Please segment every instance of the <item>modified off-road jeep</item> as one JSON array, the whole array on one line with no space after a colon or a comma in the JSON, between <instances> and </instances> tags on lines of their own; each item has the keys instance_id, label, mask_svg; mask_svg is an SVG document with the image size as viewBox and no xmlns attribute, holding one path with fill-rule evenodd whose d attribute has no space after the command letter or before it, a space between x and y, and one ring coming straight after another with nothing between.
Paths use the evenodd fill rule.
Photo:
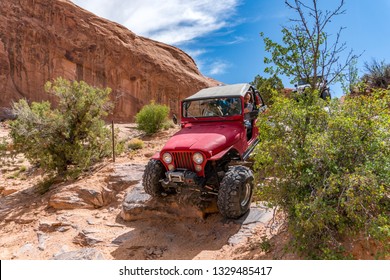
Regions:
<instances>
[{"instance_id":1,"label":"modified off-road jeep","mask_svg":"<svg viewBox=\"0 0 390 280\"><path fill-rule=\"evenodd\" d=\"M249 84L235 84L208 88L201 90L197 93L181 101L181 130L171 137L159 153L155 154L147 164L143 178L144 191L152 196L160 196L175 193L179 193L184 190L198 191L201 197L216 197L219 212L226 218L237 218L249 211L253 190L253 173L248 166L247 162L258 141L258 129L256 125L257 115L265 110L266 106L258 91ZM246 106L245 97L249 93L251 106ZM249 112L246 107L250 107L253 111Z\"/></svg>"}]
</instances>

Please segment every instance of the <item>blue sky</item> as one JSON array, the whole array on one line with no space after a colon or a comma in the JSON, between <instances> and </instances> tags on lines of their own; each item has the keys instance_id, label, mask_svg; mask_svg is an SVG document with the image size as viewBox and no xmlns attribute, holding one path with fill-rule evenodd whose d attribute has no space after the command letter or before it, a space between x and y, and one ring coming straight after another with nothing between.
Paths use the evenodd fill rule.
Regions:
<instances>
[{"instance_id":1,"label":"blue sky","mask_svg":"<svg viewBox=\"0 0 390 280\"><path fill-rule=\"evenodd\" d=\"M263 41L259 34L261 32L275 41L281 41L281 27L290 25L289 19L296 16L285 4L283 0L227 0L221 1L197 0L71 0L76 4L98 15L121 24L137 34L179 47L193 57L202 73L226 84L251 82L256 75L267 76L264 72L265 66L263 62L264 57L268 55L265 51ZM341 36L341 40L346 42L348 50L352 49L355 54L362 54L358 61L359 74L362 75L364 62L369 62L373 59L384 60L390 64L390 0L346 0L344 6L346 14L335 17L326 32L335 35L340 26L345 27ZM331 9L337 6L340 0L317 0L323 9ZM332 96L339 98L342 94L340 85L336 84L331 87ZM293 87L288 78L283 78L284 87Z\"/></svg>"}]
</instances>

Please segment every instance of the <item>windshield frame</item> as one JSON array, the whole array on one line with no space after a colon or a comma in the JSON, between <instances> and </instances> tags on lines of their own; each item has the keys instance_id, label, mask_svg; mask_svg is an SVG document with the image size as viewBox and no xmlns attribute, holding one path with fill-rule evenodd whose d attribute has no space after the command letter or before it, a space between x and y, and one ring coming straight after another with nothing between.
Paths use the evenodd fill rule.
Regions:
<instances>
[{"instance_id":1,"label":"windshield frame","mask_svg":"<svg viewBox=\"0 0 390 280\"><path fill-rule=\"evenodd\" d=\"M243 114L243 103L242 96L238 95L237 96L221 97L213 97L198 99L187 100L183 100L181 106L181 115L183 120L193 120L197 121L214 120L226 120L233 119L242 118Z\"/></svg>"}]
</instances>

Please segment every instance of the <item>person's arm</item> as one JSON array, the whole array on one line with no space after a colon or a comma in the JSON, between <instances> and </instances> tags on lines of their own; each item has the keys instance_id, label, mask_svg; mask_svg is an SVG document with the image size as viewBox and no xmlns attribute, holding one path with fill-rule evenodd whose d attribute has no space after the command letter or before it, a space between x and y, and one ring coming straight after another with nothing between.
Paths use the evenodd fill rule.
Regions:
<instances>
[{"instance_id":1,"label":"person's arm","mask_svg":"<svg viewBox=\"0 0 390 280\"><path fill-rule=\"evenodd\" d=\"M244 113L248 113L252 111L253 109L253 104L249 103L248 103L244 109Z\"/></svg>"}]
</instances>

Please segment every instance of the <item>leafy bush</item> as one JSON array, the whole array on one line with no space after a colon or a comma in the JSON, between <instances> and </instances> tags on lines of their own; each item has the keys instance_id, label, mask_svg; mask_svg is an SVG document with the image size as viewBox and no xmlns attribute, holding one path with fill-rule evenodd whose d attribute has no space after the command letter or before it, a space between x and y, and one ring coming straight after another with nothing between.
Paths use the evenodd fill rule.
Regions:
<instances>
[{"instance_id":1,"label":"leafy bush","mask_svg":"<svg viewBox=\"0 0 390 280\"><path fill-rule=\"evenodd\" d=\"M142 149L144 145L144 142L140 139L136 138L132 138L128 143L128 148L134 150Z\"/></svg>"},{"instance_id":2,"label":"leafy bush","mask_svg":"<svg viewBox=\"0 0 390 280\"><path fill-rule=\"evenodd\" d=\"M169 107L165 105L156 104L153 100L150 104L144 106L136 116L137 129L144 131L147 134L153 134L157 132L163 128L166 121L168 117L169 111Z\"/></svg>"},{"instance_id":3,"label":"leafy bush","mask_svg":"<svg viewBox=\"0 0 390 280\"><path fill-rule=\"evenodd\" d=\"M110 89L101 89L92 87L84 82L70 82L59 77L52 83L48 82L45 86L46 91L55 95L58 99L58 105L56 109L51 109L51 103L45 102L28 104L26 100L21 100L13 105L13 109L18 118L11 123L11 135L16 150L25 154L27 158L47 171L76 176L83 170L100 159L110 154L111 141L110 132L102 119L107 113L110 108L108 101Z\"/></svg>"},{"instance_id":4,"label":"leafy bush","mask_svg":"<svg viewBox=\"0 0 390 280\"><path fill-rule=\"evenodd\" d=\"M342 247L343 237L358 238L363 234L365 238L375 240L386 252L390 235L390 116L389 108L390 100L388 92L380 91L370 96L348 97L343 104L336 100L327 103L317 97L318 92L299 97L297 101L279 96L274 99L274 103L267 114L259 117L260 143L257 148L256 167L259 171L260 178L267 178L261 185L260 194L263 199L278 207L288 215L288 226L295 239L294 248L307 252L311 258L339 258L348 257Z\"/></svg>"},{"instance_id":5,"label":"leafy bush","mask_svg":"<svg viewBox=\"0 0 390 280\"><path fill-rule=\"evenodd\" d=\"M265 78L259 75L257 75L254 79L254 81L250 83L255 86L260 93L263 99L264 99L264 103L268 105L268 106L272 105L273 100L272 97L273 95L278 94L282 92L284 88L283 84L280 78L275 75L272 76L268 78Z\"/></svg>"}]
</instances>

